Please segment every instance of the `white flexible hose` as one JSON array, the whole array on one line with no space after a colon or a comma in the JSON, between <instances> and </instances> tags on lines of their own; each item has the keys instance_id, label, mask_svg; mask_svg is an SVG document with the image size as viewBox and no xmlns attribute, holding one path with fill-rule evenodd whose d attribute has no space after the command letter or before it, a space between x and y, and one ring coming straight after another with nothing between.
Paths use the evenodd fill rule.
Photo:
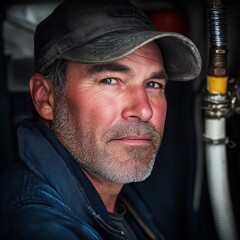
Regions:
<instances>
[{"instance_id":1,"label":"white flexible hose","mask_svg":"<svg viewBox=\"0 0 240 240\"><path fill-rule=\"evenodd\" d=\"M208 180L210 198L213 212L213 215L219 237L219 239L224 240L237 240L237 232L234 219L234 215L232 206L231 202L229 186L227 160L226 147L225 143L216 144L206 143L206 160ZM205 138L213 140L217 140L226 138L225 133L225 118L220 118L218 119L206 119L205 124Z\"/></svg>"}]
</instances>

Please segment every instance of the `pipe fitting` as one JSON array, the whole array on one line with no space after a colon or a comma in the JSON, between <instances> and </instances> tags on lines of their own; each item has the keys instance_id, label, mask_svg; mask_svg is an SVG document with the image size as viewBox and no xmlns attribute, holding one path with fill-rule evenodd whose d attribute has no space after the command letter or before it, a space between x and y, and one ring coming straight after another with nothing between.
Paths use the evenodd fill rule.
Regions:
<instances>
[{"instance_id":1,"label":"pipe fitting","mask_svg":"<svg viewBox=\"0 0 240 240\"><path fill-rule=\"evenodd\" d=\"M226 94L212 94L206 93L203 99L204 100L204 104L203 108L205 111L205 116L209 118L225 118L229 115L230 111L229 104L229 99L228 99Z\"/></svg>"}]
</instances>

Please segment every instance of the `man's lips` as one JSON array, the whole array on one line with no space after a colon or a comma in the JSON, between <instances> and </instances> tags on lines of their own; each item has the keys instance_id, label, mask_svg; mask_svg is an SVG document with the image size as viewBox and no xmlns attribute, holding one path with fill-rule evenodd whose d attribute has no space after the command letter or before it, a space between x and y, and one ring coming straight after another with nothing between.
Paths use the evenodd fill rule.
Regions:
<instances>
[{"instance_id":1,"label":"man's lips","mask_svg":"<svg viewBox=\"0 0 240 240\"><path fill-rule=\"evenodd\" d=\"M131 145L143 145L150 144L148 143L152 140L151 137L145 135L143 136L139 135L141 136L129 135L131 136L125 136L113 139L112 140L112 141L116 141L120 143L123 143Z\"/></svg>"}]
</instances>

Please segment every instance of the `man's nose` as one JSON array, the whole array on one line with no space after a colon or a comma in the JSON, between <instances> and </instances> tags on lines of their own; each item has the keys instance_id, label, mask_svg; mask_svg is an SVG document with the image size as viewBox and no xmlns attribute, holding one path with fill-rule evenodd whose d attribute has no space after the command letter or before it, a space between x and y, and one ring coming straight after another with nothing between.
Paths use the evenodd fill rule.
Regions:
<instances>
[{"instance_id":1,"label":"man's nose","mask_svg":"<svg viewBox=\"0 0 240 240\"><path fill-rule=\"evenodd\" d=\"M124 107L122 111L122 117L127 120L140 120L146 122L150 120L153 114L153 112L145 86L135 86L128 89L128 90L123 101L124 101L123 106L124 104Z\"/></svg>"}]
</instances>

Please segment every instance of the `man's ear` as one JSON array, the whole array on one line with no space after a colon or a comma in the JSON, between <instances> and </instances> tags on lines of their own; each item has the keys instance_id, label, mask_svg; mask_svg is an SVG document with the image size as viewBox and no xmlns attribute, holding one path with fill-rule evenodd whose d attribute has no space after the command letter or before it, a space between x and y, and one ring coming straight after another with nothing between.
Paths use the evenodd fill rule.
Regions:
<instances>
[{"instance_id":1,"label":"man's ear","mask_svg":"<svg viewBox=\"0 0 240 240\"><path fill-rule=\"evenodd\" d=\"M52 85L50 81L46 79L43 75L38 73L34 73L31 77L29 81L29 88L33 104L37 112L42 118L42 119L50 121L53 120L54 114L55 94L55 92Z\"/></svg>"}]
</instances>

